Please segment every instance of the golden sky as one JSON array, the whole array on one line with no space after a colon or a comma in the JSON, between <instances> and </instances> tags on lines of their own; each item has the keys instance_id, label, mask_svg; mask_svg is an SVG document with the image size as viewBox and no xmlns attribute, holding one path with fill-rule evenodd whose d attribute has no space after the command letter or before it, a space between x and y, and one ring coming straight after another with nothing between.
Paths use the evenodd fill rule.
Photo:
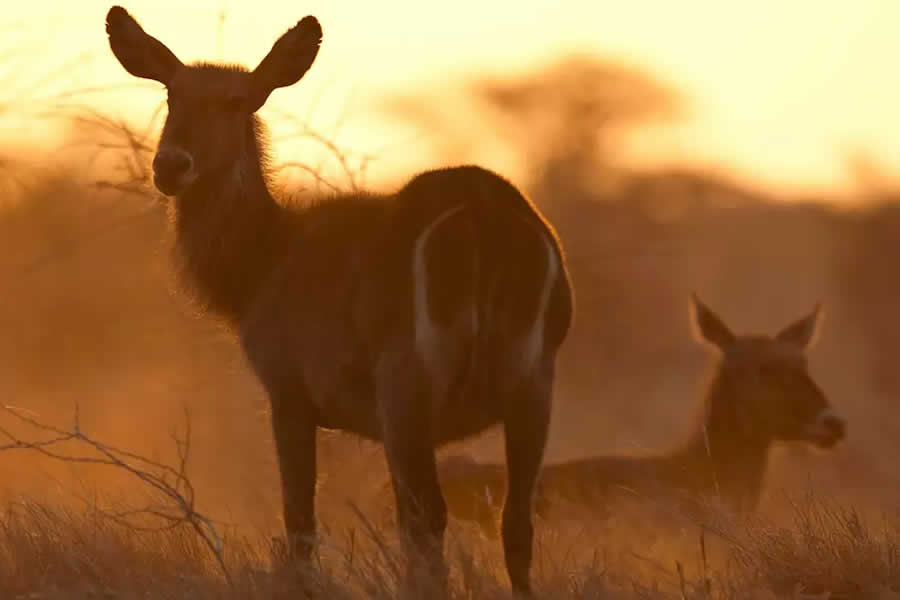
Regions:
<instances>
[{"instance_id":1,"label":"golden sky","mask_svg":"<svg viewBox=\"0 0 900 600\"><path fill-rule=\"evenodd\" d=\"M485 73L515 75L573 50L619 60L640 67L673 86L689 100L690 118L681 124L638 135L627 155L646 162L694 162L729 169L765 184L809 188L847 185L846 152L864 149L892 171L900 168L900 83L894 68L900 52L900 2L893 0L764 0L744 1L703 0L655 1L557 0L553 2L384 0L377 2L334 0L236 2L232 0L136 0L123 4L149 32L170 46L183 61L220 58L255 66L282 32L306 14L315 14L323 24L324 42L315 66L300 84L271 96L277 108L310 117L323 130L343 116L340 144L387 157L372 167L372 177L390 176L391 169L437 160L429 141L409 129L398 129L378 115L377 104L392 93ZM60 89L132 83L108 51L103 26L109 1L38 0L7 3L0 19L6 65L0 76L20 99ZM164 94L149 87L90 97L90 102L138 120L147 117ZM7 118L2 133L33 135ZM220 29L217 14L224 9L227 18ZM280 159L301 159L284 155L284 148L276 147ZM465 113L458 115L462 129L467 121Z\"/></svg>"}]
</instances>

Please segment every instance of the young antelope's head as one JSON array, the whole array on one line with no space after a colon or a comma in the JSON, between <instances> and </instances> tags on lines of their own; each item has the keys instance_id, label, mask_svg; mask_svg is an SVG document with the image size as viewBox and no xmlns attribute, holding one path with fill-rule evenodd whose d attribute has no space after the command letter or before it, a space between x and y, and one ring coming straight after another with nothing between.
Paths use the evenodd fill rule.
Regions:
<instances>
[{"instance_id":1,"label":"young antelope's head","mask_svg":"<svg viewBox=\"0 0 900 600\"><path fill-rule=\"evenodd\" d=\"M299 81L311 66L318 52L323 32L316 18L307 15L277 40L268 54L252 72L242 67L201 64L185 65L163 43L147 34L123 7L113 6L106 16L106 29L113 54L129 74L163 83L168 93L168 114L153 162L154 185L165 195L178 195L206 176L221 177L239 161L249 136L255 135L256 123L253 116L274 89L289 86Z\"/></svg>"},{"instance_id":2,"label":"young antelope's head","mask_svg":"<svg viewBox=\"0 0 900 600\"><path fill-rule=\"evenodd\" d=\"M718 348L722 354L708 408L711 426L720 426L731 430L723 433L764 441L806 442L822 448L831 448L845 437L846 422L834 413L826 396L809 374L805 354L815 337L821 313L819 305L811 313L789 325L773 337L758 335L735 335L714 312L694 296L693 301L694 322L702 340Z\"/></svg>"}]
</instances>

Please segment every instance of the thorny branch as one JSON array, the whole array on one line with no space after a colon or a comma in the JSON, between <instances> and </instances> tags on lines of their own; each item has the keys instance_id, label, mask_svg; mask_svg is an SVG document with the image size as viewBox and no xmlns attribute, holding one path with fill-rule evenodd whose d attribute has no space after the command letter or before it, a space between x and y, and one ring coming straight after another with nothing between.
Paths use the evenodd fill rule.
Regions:
<instances>
[{"instance_id":1,"label":"thorny branch","mask_svg":"<svg viewBox=\"0 0 900 600\"><path fill-rule=\"evenodd\" d=\"M201 538L212 554L229 584L232 578L225 562L222 539L212 519L197 511L195 507L195 490L187 475L187 466L190 448L191 434L189 414L185 409L185 428L183 434L172 433L178 457L176 466L168 465L94 439L81 429L77 405L72 428L67 430L41 422L22 408L2 404L0 411L39 433L43 439L31 440L20 437L0 424L0 435L8 441L0 446L0 451L27 450L33 451L51 459L70 464L86 464L112 467L128 473L164 499L163 503L130 510L116 511L100 511L101 515L120 525L139 531L168 530L187 525ZM60 448L73 442L89 452L76 454ZM150 526L144 524L148 519L162 521L162 525Z\"/></svg>"},{"instance_id":2,"label":"thorny branch","mask_svg":"<svg viewBox=\"0 0 900 600\"><path fill-rule=\"evenodd\" d=\"M166 102L161 102L155 109L143 131L136 130L123 119L116 119L86 104L55 105L45 110L46 116L65 116L72 122L100 134L102 139L91 136L85 140L77 140L64 145L62 149L87 147L87 168L91 167L103 155L112 155L115 161L112 167L120 176L95 180L93 184L98 190L115 190L124 194L151 199L151 203L137 211L105 225L88 238L69 245L62 253L58 250L36 258L22 269L23 276L37 271L61 258L75 254L80 248L110 232L139 221L166 201L163 197L153 189L150 165L154 149L154 136ZM322 145L340 166L352 191L357 192L362 188L366 170L375 157L371 155L352 156L331 140L311 128L302 120L285 113L281 114L299 127L286 138L306 137ZM288 161L275 166L273 171L299 170L312 177L320 191L324 189L334 193L344 192L342 186L329 180L323 173L321 167L314 167L302 162ZM0 170L4 166L0 160Z\"/></svg>"},{"instance_id":3,"label":"thorny branch","mask_svg":"<svg viewBox=\"0 0 900 600\"><path fill-rule=\"evenodd\" d=\"M353 193L362 190L366 170L375 157L368 154L359 154L356 167L352 166L352 157L332 139L316 131L304 120L290 113L274 109L279 118L286 120L296 126L295 130L279 139L288 139L298 137L304 137L312 140L326 149L338 164ZM299 167L314 177L319 184L326 183L326 186L334 191L340 191L339 187L333 184L325 182L321 175L321 168L302 165L295 163L284 163L276 167L276 171L286 168ZM336 124L333 137L336 137L343 119Z\"/></svg>"}]
</instances>

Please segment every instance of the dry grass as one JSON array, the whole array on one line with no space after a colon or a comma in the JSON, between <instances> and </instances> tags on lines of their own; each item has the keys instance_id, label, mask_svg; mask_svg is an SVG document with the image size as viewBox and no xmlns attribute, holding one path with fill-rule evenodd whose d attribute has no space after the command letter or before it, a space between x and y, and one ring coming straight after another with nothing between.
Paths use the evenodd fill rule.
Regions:
<instances>
[{"instance_id":1,"label":"dry grass","mask_svg":"<svg viewBox=\"0 0 900 600\"><path fill-rule=\"evenodd\" d=\"M188 422L183 436L173 436L177 461L174 467L101 441L84 432L77 417L69 430L49 425L17 409L4 406L3 413L10 424L0 428L8 442L0 447L4 456L23 452L84 468L112 469L133 482L129 493L117 499L103 493L72 495L81 501L76 505L22 496L8 502L0 518L0 598L347 598L430 598L438 592L434 581L420 580L413 587L405 580L404 556L391 525L383 529L354 504L338 529L321 528L313 567L301 567L285 559L282 539L215 521L195 511L194 486L187 471L191 429ZM540 598L698 599L779 599L900 598L900 527L896 515L883 515L875 527L857 511L809 493L789 503L788 520L778 523L758 517L738 522L713 507L704 523L673 512L672 507L634 496L613 507L609 518L571 511L571 519L551 528L539 521L533 572ZM451 522L446 548L451 568L450 598L510 598L498 540L485 541L473 524Z\"/></svg>"},{"instance_id":2,"label":"dry grass","mask_svg":"<svg viewBox=\"0 0 900 600\"><path fill-rule=\"evenodd\" d=\"M405 590L400 583L400 555L390 533L378 533L363 521L338 536L324 535L315 569L302 572L279 562L277 542L234 534L226 539L225 558L233 581L226 582L201 538L187 526L161 531L139 531L106 519L100 511L72 511L36 502L21 501L8 505L0 518L0 597L9 598L336 598L426 598L424 590ZM790 528L759 524L732 529L718 551L707 547L712 534L685 536L683 548L666 559L653 561L638 552L636 541L625 534L593 544L559 531L539 530L536 563L537 592L543 598L704 599L900 599L900 568L897 563L898 538L895 520L872 527L850 509L833 507L809 497L795 506L795 522ZM497 552L455 526L447 545L451 562L452 598L508 598L508 588ZM693 549L686 538L693 537Z\"/></svg>"}]
</instances>

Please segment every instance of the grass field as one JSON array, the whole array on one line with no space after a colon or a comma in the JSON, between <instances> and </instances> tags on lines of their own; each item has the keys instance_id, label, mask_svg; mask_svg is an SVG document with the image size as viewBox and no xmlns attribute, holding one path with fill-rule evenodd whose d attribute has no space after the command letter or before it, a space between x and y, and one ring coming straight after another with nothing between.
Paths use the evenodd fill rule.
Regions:
<instances>
[{"instance_id":1,"label":"grass field","mask_svg":"<svg viewBox=\"0 0 900 600\"><path fill-rule=\"evenodd\" d=\"M7 598L275 598L304 597L331 598L429 598L429 589L410 590L402 587L398 575L402 561L390 533L379 533L363 521L338 535L324 535L316 567L304 572L279 563L277 540L237 534L223 538L223 558L228 577L198 536L185 526L153 532L124 527L92 511L72 511L35 502L10 503L0 519L0 593ZM796 506L790 524L778 527L759 524L727 527L716 533L698 526L688 527L677 537L667 538L645 531L639 536L605 526L590 534L591 523L580 523L577 531L540 529L535 567L539 598L760 598L867 598L885 600L900 596L896 519L867 524L854 512L807 498ZM498 551L454 524L447 545L451 566L451 598L510 598Z\"/></svg>"},{"instance_id":2,"label":"grass field","mask_svg":"<svg viewBox=\"0 0 900 600\"><path fill-rule=\"evenodd\" d=\"M387 475L380 448L336 433L321 433L318 507L321 541L316 569L300 573L280 562L280 492L266 401L229 334L194 314L174 291L167 265L165 204L149 189L146 166L152 144L102 117L74 120L70 141L86 149L57 166L12 147L0 149L3 200L0 204L0 282L0 390L9 409L0 418L7 445L0 452L3 509L0 534L0 598L398 598L428 597L428 590L401 590L397 537L372 499ZM687 316L690 291L699 291L739 329L768 331L823 300L827 315L820 342L810 353L810 370L849 425L847 442L828 454L781 446L773 452L762 509L753 523L685 521L652 504L618 512L611 522L580 514L561 525L539 524L534 573L539 594L548 598L613 598L888 599L900 597L897 548L900 484L894 458L900 451L900 371L896 370L900 293L894 261L900 221L895 188L862 190L855 209L839 209L827 198L790 198L761 194L746 185L703 171L652 170L637 172L607 164L569 139L535 164L533 180L521 184L556 224L567 250L576 290L576 324L562 352L548 459L667 448L686 433L696 412L710 355L692 339ZM447 540L454 598L506 598L509 594L499 544L453 522ZM501 458L500 434L495 430L464 445L477 458ZM313 191L322 173L303 170Z\"/></svg>"}]
</instances>

